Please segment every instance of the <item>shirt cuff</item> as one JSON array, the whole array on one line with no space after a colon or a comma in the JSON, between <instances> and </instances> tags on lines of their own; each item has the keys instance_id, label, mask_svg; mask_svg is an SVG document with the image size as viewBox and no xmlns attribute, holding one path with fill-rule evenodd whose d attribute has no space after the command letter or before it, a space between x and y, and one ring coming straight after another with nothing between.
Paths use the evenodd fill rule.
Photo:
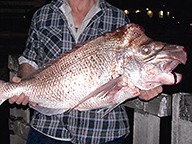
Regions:
<instances>
[{"instance_id":1,"label":"shirt cuff","mask_svg":"<svg viewBox=\"0 0 192 144\"><path fill-rule=\"evenodd\" d=\"M28 63L29 64L36 69L38 69L38 65L33 61L29 60L23 56L20 56L18 59L19 66L20 65L24 63Z\"/></svg>"}]
</instances>

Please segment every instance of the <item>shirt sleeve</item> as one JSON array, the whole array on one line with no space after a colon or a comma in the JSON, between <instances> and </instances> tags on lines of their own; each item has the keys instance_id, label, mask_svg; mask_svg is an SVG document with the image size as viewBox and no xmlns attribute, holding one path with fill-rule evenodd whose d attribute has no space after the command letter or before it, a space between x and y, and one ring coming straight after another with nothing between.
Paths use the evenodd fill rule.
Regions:
<instances>
[{"instance_id":1,"label":"shirt sleeve","mask_svg":"<svg viewBox=\"0 0 192 144\"><path fill-rule=\"evenodd\" d=\"M41 65L41 52L40 41L38 37L39 37L38 34L38 30L36 28L35 16L33 16L33 17L29 31L29 35L27 40L26 42L26 46L24 52L23 50L22 56L19 60L20 64L24 62L30 62L28 63L33 65L32 66L38 67L34 65L34 63L39 66Z\"/></svg>"},{"instance_id":2,"label":"shirt sleeve","mask_svg":"<svg viewBox=\"0 0 192 144\"><path fill-rule=\"evenodd\" d=\"M33 61L29 60L22 56L21 55L18 59L19 66L20 65L24 63L28 63L29 64L36 69L38 69L38 65Z\"/></svg>"}]
</instances>

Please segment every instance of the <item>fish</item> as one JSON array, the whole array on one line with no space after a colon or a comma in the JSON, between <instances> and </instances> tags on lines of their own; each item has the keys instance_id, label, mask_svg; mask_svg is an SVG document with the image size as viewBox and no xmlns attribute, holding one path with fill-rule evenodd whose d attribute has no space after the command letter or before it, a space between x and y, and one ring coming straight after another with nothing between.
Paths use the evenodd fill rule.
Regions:
<instances>
[{"instance_id":1,"label":"fish","mask_svg":"<svg viewBox=\"0 0 192 144\"><path fill-rule=\"evenodd\" d=\"M47 63L31 74L27 77L23 78L20 83L5 82L3 81L0 82L0 105L6 100L14 96L23 93L29 97L29 101L37 103L37 106L32 108L46 115L54 115L75 110L81 111L106 109L107 113L113 110L113 109L127 100L136 97L140 95L140 90L149 90L162 85L174 85L179 83L182 79L182 75L172 71L180 64L185 64L187 60L187 54L185 49L183 46L157 41L150 38L145 34L144 28L137 24L131 23L103 35L91 41L83 43L69 52L62 54L57 58Z\"/></svg>"}]
</instances>

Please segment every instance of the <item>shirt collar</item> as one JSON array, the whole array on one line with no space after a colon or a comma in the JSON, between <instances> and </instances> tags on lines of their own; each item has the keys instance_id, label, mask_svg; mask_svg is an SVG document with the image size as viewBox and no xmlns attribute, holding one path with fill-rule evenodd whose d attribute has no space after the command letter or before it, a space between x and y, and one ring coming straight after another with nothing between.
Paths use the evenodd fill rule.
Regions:
<instances>
[{"instance_id":1,"label":"shirt collar","mask_svg":"<svg viewBox=\"0 0 192 144\"><path fill-rule=\"evenodd\" d=\"M67 0L63 0L63 3L60 7L60 8L63 7L63 9L66 15L69 15L67 14L71 13L71 8L68 3ZM96 10L97 8L97 11L100 10L100 0L97 0L96 4L95 5Z\"/></svg>"},{"instance_id":2,"label":"shirt collar","mask_svg":"<svg viewBox=\"0 0 192 144\"><path fill-rule=\"evenodd\" d=\"M52 2L51 3L54 8L55 9L59 9L63 4L67 2L67 0L52 0ZM107 2L104 0L97 0L96 6L97 8L104 9L108 7Z\"/></svg>"},{"instance_id":3,"label":"shirt collar","mask_svg":"<svg viewBox=\"0 0 192 144\"><path fill-rule=\"evenodd\" d=\"M62 6L60 7L63 7L63 10L66 15L69 15L67 14L71 13L71 8L68 3L67 0L63 0L64 2Z\"/></svg>"},{"instance_id":4,"label":"shirt collar","mask_svg":"<svg viewBox=\"0 0 192 144\"><path fill-rule=\"evenodd\" d=\"M54 9L59 9L62 4L63 6L64 1L62 0L52 0L51 3Z\"/></svg>"}]
</instances>

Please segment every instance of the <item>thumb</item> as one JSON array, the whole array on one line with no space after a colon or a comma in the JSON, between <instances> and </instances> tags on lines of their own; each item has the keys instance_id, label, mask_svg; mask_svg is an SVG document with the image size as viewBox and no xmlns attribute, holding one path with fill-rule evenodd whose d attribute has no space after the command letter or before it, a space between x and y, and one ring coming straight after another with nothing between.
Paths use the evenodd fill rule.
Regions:
<instances>
[{"instance_id":1,"label":"thumb","mask_svg":"<svg viewBox=\"0 0 192 144\"><path fill-rule=\"evenodd\" d=\"M17 83L19 83L21 80L21 78L17 77L13 77L12 80L12 82Z\"/></svg>"}]
</instances>

